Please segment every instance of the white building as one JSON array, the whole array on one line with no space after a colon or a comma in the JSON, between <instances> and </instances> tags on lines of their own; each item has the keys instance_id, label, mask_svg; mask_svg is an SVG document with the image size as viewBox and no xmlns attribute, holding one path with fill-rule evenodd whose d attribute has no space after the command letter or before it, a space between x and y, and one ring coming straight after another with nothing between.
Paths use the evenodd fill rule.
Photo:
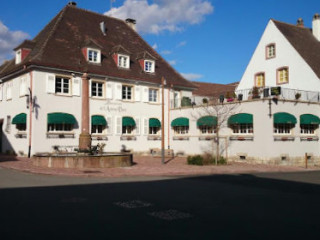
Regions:
<instances>
[{"instance_id":1,"label":"white building","mask_svg":"<svg viewBox=\"0 0 320 240\"><path fill-rule=\"evenodd\" d=\"M134 20L130 19L126 22L80 9L73 5L68 5L31 41L26 41L16 48L16 58L0 66L0 106L1 152L12 151L20 155L26 155L31 147L30 155L41 152L52 152L57 149L71 151L78 146L81 115L81 76L87 72L90 77L90 103L91 129L93 144L106 143L106 152L116 152L124 148L132 150L136 153L150 153L151 149L162 147L160 129L164 126L166 147L174 150L175 154L198 154L215 151L216 125L220 126L219 137L221 154L230 159L277 163L301 163L307 154L309 161L318 162L320 158L319 148L320 98L320 16L315 14L312 30L303 27L301 21L298 26L270 20L240 82L235 91L236 97L232 94L236 85L227 85L209 84L213 94L207 93L209 86L203 83L192 83L184 79L151 47L133 30ZM210 103L217 101L209 99L208 104L203 102L203 98L217 97L219 102L221 93L232 93L224 97L222 104L213 104L217 109L229 109L226 114L218 114L210 108ZM161 123L161 82L162 76L167 80L164 89L165 121ZM27 102L31 93L33 106ZM220 127L222 117L226 118Z\"/></svg>"}]
</instances>

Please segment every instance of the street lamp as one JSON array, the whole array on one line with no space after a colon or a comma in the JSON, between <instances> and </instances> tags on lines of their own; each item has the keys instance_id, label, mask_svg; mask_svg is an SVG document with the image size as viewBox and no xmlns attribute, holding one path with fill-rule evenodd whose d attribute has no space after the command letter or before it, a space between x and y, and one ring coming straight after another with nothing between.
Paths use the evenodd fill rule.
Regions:
<instances>
[{"instance_id":1,"label":"street lamp","mask_svg":"<svg viewBox=\"0 0 320 240\"><path fill-rule=\"evenodd\" d=\"M164 128L165 130L164 121L164 86L166 85L166 81L164 77L163 76L161 80L162 92L162 114L161 135L161 154L162 164L166 163L165 162L165 141Z\"/></svg>"}]
</instances>

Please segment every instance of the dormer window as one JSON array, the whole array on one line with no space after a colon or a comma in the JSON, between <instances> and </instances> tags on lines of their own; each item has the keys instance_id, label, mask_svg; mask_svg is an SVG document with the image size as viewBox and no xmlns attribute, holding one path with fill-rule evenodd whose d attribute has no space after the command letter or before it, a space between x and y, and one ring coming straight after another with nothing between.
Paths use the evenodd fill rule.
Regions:
<instances>
[{"instance_id":1,"label":"dormer window","mask_svg":"<svg viewBox=\"0 0 320 240\"><path fill-rule=\"evenodd\" d=\"M130 60L129 56L120 54L118 56L118 67L125 68L129 68L129 58Z\"/></svg>"},{"instance_id":2,"label":"dormer window","mask_svg":"<svg viewBox=\"0 0 320 240\"><path fill-rule=\"evenodd\" d=\"M144 71L149 73L153 73L154 72L154 68L155 64L154 61L149 60L145 60L144 63Z\"/></svg>"},{"instance_id":3,"label":"dormer window","mask_svg":"<svg viewBox=\"0 0 320 240\"><path fill-rule=\"evenodd\" d=\"M87 51L88 61L92 63L100 63L101 61L101 55L100 50L99 50L88 48Z\"/></svg>"},{"instance_id":4,"label":"dormer window","mask_svg":"<svg viewBox=\"0 0 320 240\"><path fill-rule=\"evenodd\" d=\"M266 46L266 59L274 58L276 55L276 51L275 44L273 43Z\"/></svg>"},{"instance_id":5,"label":"dormer window","mask_svg":"<svg viewBox=\"0 0 320 240\"><path fill-rule=\"evenodd\" d=\"M16 51L15 62L17 64L21 63L21 58L22 54L21 53L21 49L20 49Z\"/></svg>"}]
</instances>

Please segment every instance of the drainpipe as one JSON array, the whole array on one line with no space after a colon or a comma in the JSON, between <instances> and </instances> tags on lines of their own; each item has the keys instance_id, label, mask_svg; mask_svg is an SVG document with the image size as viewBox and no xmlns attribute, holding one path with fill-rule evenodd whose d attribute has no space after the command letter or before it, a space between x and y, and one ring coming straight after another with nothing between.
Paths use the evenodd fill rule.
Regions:
<instances>
[{"instance_id":1,"label":"drainpipe","mask_svg":"<svg viewBox=\"0 0 320 240\"><path fill-rule=\"evenodd\" d=\"M33 101L32 92L33 80L33 76L31 70L29 73L30 77L30 81L29 94L29 136L28 153L28 158L32 157L31 156L31 151L32 135L32 115Z\"/></svg>"}]
</instances>

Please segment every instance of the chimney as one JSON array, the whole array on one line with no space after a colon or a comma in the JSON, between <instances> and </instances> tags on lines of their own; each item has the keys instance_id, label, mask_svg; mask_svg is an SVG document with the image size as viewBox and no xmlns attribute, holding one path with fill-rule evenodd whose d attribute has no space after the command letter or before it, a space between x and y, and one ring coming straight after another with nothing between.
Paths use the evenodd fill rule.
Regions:
<instances>
[{"instance_id":1,"label":"chimney","mask_svg":"<svg viewBox=\"0 0 320 240\"><path fill-rule=\"evenodd\" d=\"M302 18L300 18L297 20L297 24L295 24L299 27L302 27L303 29L304 25L304 22Z\"/></svg>"},{"instance_id":2,"label":"chimney","mask_svg":"<svg viewBox=\"0 0 320 240\"><path fill-rule=\"evenodd\" d=\"M128 17L125 21L129 27L130 27L134 30L136 31L136 20L129 18Z\"/></svg>"},{"instance_id":3,"label":"chimney","mask_svg":"<svg viewBox=\"0 0 320 240\"><path fill-rule=\"evenodd\" d=\"M73 1L69 1L71 2L68 2L68 6L71 6L76 7L77 5L77 3Z\"/></svg>"},{"instance_id":4,"label":"chimney","mask_svg":"<svg viewBox=\"0 0 320 240\"><path fill-rule=\"evenodd\" d=\"M320 41L320 15L317 13L316 13L313 18L312 25L312 32L315 38L319 41Z\"/></svg>"}]
</instances>

